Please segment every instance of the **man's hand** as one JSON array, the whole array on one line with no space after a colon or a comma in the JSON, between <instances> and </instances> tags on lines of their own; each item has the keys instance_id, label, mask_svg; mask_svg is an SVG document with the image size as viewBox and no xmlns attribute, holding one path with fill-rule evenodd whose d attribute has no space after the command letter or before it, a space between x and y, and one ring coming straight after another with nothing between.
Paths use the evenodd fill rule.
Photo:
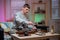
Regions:
<instances>
[{"instance_id":1,"label":"man's hand","mask_svg":"<svg viewBox=\"0 0 60 40\"><path fill-rule=\"evenodd\" d=\"M33 25L33 24L30 20L28 23L29 25Z\"/></svg>"}]
</instances>

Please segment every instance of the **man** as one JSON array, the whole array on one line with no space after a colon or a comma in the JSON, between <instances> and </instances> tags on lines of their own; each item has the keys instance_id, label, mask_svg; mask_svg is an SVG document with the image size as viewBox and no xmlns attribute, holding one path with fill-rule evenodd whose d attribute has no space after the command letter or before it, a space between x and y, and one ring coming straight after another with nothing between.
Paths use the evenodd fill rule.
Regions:
<instances>
[{"instance_id":1,"label":"man","mask_svg":"<svg viewBox=\"0 0 60 40\"><path fill-rule=\"evenodd\" d=\"M27 16L26 18L28 11L29 13L30 7L28 4L25 4L20 12L17 12L15 15L15 22L17 26L18 27L23 28L20 23L24 22L24 23L28 24L28 28L32 29L36 29L36 27L34 27L32 22L27 19Z\"/></svg>"}]
</instances>

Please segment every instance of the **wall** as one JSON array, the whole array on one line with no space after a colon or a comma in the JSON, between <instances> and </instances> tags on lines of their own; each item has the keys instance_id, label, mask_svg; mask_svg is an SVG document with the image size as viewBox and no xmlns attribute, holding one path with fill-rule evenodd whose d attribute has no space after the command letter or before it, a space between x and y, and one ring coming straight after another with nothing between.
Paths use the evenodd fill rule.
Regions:
<instances>
[{"instance_id":1,"label":"wall","mask_svg":"<svg viewBox=\"0 0 60 40\"><path fill-rule=\"evenodd\" d=\"M15 13L21 9L18 9L22 7L19 7L25 3L25 1L26 0L0 0L0 22L12 21L14 13ZM23 4L20 3L24 2ZM14 3L15 1L15 5ZM18 5L18 6L17 7L17 5Z\"/></svg>"},{"instance_id":2,"label":"wall","mask_svg":"<svg viewBox=\"0 0 60 40\"><path fill-rule=\"evenodd\" d=\"M60 15L59 14L60 14L60 7L59 6L57 6L58 7L58 12L56 13L57 14L57 17L55 17L55 19L52 19L52 18L50 19L50 30L52 25L54 25L54 32L56 32L56 33L60 33L60 17L59 17ZM54 0L54 1L58 1L58 0ZM59 3L58 5L60 5ZM52 16L54 16L53 14ZM59 1L60 2L60 0ZM54 4L55 5L55 4ZM53 13L54 14L54 13Z\"/></svg>"},{"instance_id":3,"label":"wall","mask_svg":"<svg viewBox=\"0 0 60 40\"><path fill-rule=\"evenodd\" d=\"M23 0L6 0L6 21L13 21L14 17L14 14L19 11L20 11L20 10L25 3L25 1Z\"/></svg>"},{"instance_id":4,"label":"wall","mask_svg":"<svg viewBox=\"0 0 60 40\"><path fill-rule=\"evenodd\" d=\"M0 22L12 21L14 13L15 13L20 10L21 6L21 5L25 4L25 0L0 0ZM24 2L23 4L21 3ZM17 5L18 5L18 6L17 7Z\"/></svg>"},{"instance_id":5,"label":"wall","mask_svg":"<svg viewBox=\"0 0 60 40\"><path fill-rule=\"evenodd\" d=\"M55 19L52 20L55 26L54 25L55 31L53 32L60 33L60 19L56 19L54 20Z\"/></svg>"},{"instance_id":6,"label":"wall","mask_svg":"<svg viewBox=\"0 0 60 40\"><path fill-rule=\"evenodd\" d=\"M11 17L11 9L10 11L11 7L10 9L11 5L11 0L5 0L6 10L5 17L6 15L5 19L6 17L6 21L10 19Z\"/></svg>"},{"instance_id":7,"label":"wall","mask_svg":"<svg viewBox=\"0 0 60 40\"><path fill-rule=\"evenodd\" d=\"M5 22L5 17L4 14L5 16L4 11L4 0L0 0L0 22Z\"/></svg>"}]
</instances>

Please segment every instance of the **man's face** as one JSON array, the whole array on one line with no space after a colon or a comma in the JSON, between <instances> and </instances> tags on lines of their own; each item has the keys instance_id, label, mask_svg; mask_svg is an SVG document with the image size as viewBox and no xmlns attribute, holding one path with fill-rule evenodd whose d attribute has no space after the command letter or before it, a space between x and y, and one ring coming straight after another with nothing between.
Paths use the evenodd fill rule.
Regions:
<instances>
[{"instance_id":1,"label":"man's face","mask_svg":"<svg viewBox=\"0 0 60 40\"><path fill-rule=\"evenodd\" d=\"M29 8L25 7L24 9L23 7L23 11L25 14L29 12Z\"/></svg>"}]
</instances>

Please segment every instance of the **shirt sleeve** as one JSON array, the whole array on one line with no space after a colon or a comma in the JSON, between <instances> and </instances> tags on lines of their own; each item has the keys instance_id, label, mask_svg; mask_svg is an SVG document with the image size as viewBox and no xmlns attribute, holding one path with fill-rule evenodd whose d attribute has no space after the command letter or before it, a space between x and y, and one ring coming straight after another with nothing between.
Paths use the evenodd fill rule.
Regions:
<instances>
[{"instance_id":1,"label":"shirt sleeve","mask_svg":"<svg viewBox=\"0 0 60 40\"><path fill-rule=\"evenodd\" d=\"M16 13L15 16L15 20L21 22L19 23L24 22L28 24L28 20L25 20L21 18L19 14Z\"/></svg>"}]
</instances>

